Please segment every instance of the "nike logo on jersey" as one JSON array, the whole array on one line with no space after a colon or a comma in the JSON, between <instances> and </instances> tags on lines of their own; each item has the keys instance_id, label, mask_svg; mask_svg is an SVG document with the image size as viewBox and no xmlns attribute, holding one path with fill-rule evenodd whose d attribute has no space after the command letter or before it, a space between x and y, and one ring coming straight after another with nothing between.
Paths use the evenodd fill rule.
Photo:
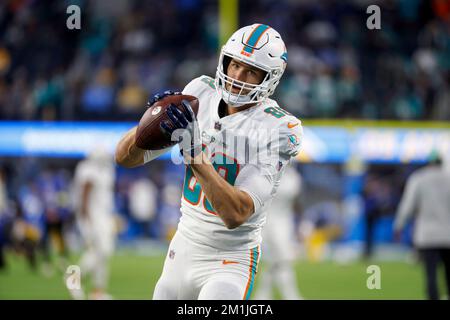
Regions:
<instances>
[{"instance_id":1,"label":"nike logo on jersey","mask_svg":"<svg viewBox=\"0 0 450 320\"><path fill-rule=\"evenodd\" d=\"M287 125L289 129L296 127L299 123L291 123L289 121Z\"/></svg>"},{"instance_id":2,"label":"nike logo on jersey","mask_svg":"<svg viewBox=\"0 0 450 320\"><path fill-rule=\"evenodd\" d=\"M237 264L240 262L229 260L223 260L222 263L224 265L233 264Z\"/></svg>"}]
</instances>

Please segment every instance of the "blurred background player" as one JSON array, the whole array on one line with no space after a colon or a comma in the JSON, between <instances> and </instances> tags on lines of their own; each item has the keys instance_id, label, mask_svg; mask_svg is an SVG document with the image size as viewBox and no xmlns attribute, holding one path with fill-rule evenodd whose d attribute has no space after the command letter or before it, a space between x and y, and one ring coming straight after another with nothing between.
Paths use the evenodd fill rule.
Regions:
<instances>
[{"instance_id":1,"label":"blurred background player","mask_svg":"<svg viewBox=\"0 0 450 320\"><path fill-rule=\"evenodd\" d=\"M363 256L362 254L363 259L369 259L373 257L375 249L374 244L375 240L374 233L377 222L384 216L390 215L394 212L399 200L397 196L398 192L396 190L394 182L387 179L378 174L368 174L367 178L366 178L362 193L363 203L363 210L365 221L365 238Z\"/></svg>"},{"instance_id":2,"label":"blurred background player","mask_svg":"<svg viewBox=\"0 0 450 320\"><path fill-rule=\"evenodd\" d=\"M79 262L82 276L89 274L91 277L93 288L89 298L94 300L111 299L111 296L107 292L107 288L109 273L109 261L114 249L115 228L114 223L114 201L113 195L114 190L115 174L112 155L100 148L91 152L88 157L77 165L75 172L74 183L77 207L77 220L81 235L85 244L85 250ZM85 299L83 288L79 290L69 290L74 299Z\"/></svg>"},{"instance_id":3,"label":"blurred background player","mask_svg":"<svg viewBox=\"0 0 450 320\"><path fill-rule=\"evenodd\" d=\"M263 272L260 276L259 286L254 299L263 300L273 299L273 288L277 289L283 300L298 300L302 298L297 286L297 278L293 265L296 255L296 219L295 215L299 214L301 209L299 204L302 182L301 177L295 168L290 165L284 170L286 170L280 182L276 196L273 200L268 210L267 219L262 238L263 251L262 260L264 264Z\"/></svg>"},{"instance_id":4,"label":"blurred background player","mask_svg":"<svg viewBox=\"0 0 450 320\"><path fill-rule=\"evenodd\" d=\"M70 202L68 192L69 187L67 174L65 170L59 170L53 173L49 168L40 175L36 186L39 191L39 195L42 199L44 205L43 209L42 236L40 240L39 248L42 254L43 259L42 270L45 276L51 276L54 272L54 265L52 257L52 253L56 253L56 268L61 271L64 272L68 264L68 250L65 235L66 227L72 215L72 208L70 208Z\"/></svg>"},{"instance_id":5,"label":"blurred background player","mask_svg":"<svg viewBox=\"0 0 450 320\"><path fill-rule=\"evenodd\" d=\"M130 212L133 217L139 224L141 228L141 233L144 237L148 237L150 234L150 225L154 218L156 213L157 199L158 193L157 186L152 181L152 180L146 177L141 177L134 181L131 185L129 189L129 206Z\"/></svg>"},{"instance_id":6,"label":"blurred background player","mask_svg":"<svg viewBox=\"0 0 450 320\"><path fill-rule=\"evenodd\" d=\"M444 266L446 278L447 298L450 298L450 164L443 165L443 161L440 155L434 152L430 156L429 165L416 171L408 178L405 190L399 207L394 226L395 234L395 239L400 239L400 233L408 220L414 217L415 219L414 235L413 239L415 248L418 249L424 264L426 278L427 294L429 299L434 300L439 299L437 276L438 267L442 262Z\"/></svg>"}]
</instances>

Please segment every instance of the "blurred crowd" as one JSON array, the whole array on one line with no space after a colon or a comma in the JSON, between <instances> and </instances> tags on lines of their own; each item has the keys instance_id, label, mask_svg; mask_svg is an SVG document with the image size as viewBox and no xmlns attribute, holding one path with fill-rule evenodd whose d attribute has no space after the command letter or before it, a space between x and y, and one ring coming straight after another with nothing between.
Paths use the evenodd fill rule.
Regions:
<instances>
[{"instance_id":1,"label":"blurred crowd","mask_svg":"<svg viewBox=\"0 0 450 320\"><path fill-rule=\"evenodd\" d=\"M202 74L214 75L218 59L218 1L200 0L135 1L125 0L74 0L68 1L36 0L7 0L0 3L0 119L19 120L138 120L150 94L167 89L181 89L192 79ZM302 118L347 118L412 120L417 119L450 120L450 0L391 0L369 1L260 0L239 2L240 25L262 22L271 25L281 33L288 47L288 70L275 96L283 108ZM70 30L66 28L67 6L77 4L81 9L81 30ZM372 3L381 7L381 30L368 30L366 9Z\"/></svg>"}]
</instances>

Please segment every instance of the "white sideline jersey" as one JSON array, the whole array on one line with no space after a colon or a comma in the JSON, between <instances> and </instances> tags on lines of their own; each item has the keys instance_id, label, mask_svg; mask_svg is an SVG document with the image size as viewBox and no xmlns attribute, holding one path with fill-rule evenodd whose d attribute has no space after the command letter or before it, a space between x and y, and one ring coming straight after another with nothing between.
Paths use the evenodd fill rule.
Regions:
<instances>
[{"instance_id":1,"label":"white sideline jersey","mask_svg":"<svg viewBox=\"0 0 450 320\"><path fill-rule=\"evenodd\" d=\"M300 195L302 183L302 178L295 168L287 166L280 182L280 185L274 198L268 210L267 217L267 224L263 231L263 249L265 249L265 259L274 262L290 261L295 258L295 241L294 216L293 205L295 200Z\"/></svg>"},{"instance_id":2,"label":"white sideline jersey","mask_svg":"<svg viewBox=\"0 0 450 320\"><path fill-rule=\"evenodd\" d=\"M90 220L94 226L102 227L111 223L114 211L114 186L115 174L113 164L102 164L88 159L80 162L76 168L74 178L74 190L77 208L76 209L78 216L81 203L81 198L83 185L88 182L92 182L92 189L91 194L88 200L87 208Z\"/></svg>"},{"instance_id":3,"label":"white sideline jersey","mask_svg":"<svg viewBox=\"0 0 450 320\"><path fill-rule=\"evenodd\" d=\"M292 166L287 166L279 187L276 197L273 200L271 206L269 210L270 214L278 216L282 214L291 217L293 216L293 204L296 199L299 195L301 191L302 183L302 179L299 173L297 173L296 169L291 167Z\"/></svg>"},{"instance_id":4,"label":"white sideline jersey","mask_svg":"<svg viewBox=\"0 0 450 320\"><path fill-rule=\"evenodd\" d=\"M183 90L183 94L192 95L199 99L199 107L197 118L204 146L208 151L212 163L220 175L232 185L248 193L253 200L255 211L245 223L234 229L228 229L220 217L216 214L188 165L186 169L181 206L182 215L177 230L193 242L223 250L248 250L261 244L261 232L266 220L266 210L275 194L282 174L291 157L296 155L300 150L303 131L301 121L280 108L274 100L270 99L246 110L220 118L218 109L221 98L216 92L213 78L202 76L191 81Z\"/></svg>"}]
</instances>

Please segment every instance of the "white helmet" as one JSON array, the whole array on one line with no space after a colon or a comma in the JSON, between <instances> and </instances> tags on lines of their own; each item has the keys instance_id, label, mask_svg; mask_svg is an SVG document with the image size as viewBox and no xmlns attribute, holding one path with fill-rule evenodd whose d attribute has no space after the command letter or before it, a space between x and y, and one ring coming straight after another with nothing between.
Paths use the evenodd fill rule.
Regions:
<instances>
[{"instance_id":1,"label":"white helmet","mask_svg":"<svg viewBox=\"0 0 450 320\"><path fill-rule=\"evenodd\" d=\"M216 73L215 83L217 92L226 103L234 107L238 107L247 104L260 102L274 93L275 89L278 84L287 64L287 52L286 47L279 33L268 25L262 24L252 24L254 25L244 27L236 31L222 48ZM226 75L228 65L232 59L235 59L260 69L266 72L264 80L259 84L252 84L236 80ZM241 88L239 93L235 94L227 90L225 85L227 83ZM244 90L249 92L243 95Z\"/></svg>"}]
</instances>

